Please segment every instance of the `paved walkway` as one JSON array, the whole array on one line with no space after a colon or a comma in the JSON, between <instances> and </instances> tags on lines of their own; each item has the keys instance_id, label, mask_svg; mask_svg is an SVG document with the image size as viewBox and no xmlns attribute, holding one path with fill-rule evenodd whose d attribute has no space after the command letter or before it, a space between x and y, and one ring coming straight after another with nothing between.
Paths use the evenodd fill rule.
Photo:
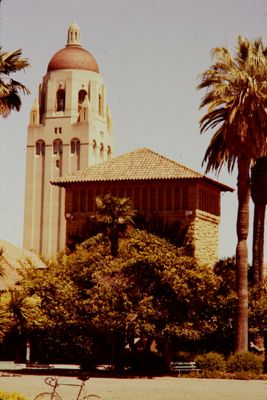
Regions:
<instances>
[{"instance_id":1,"label":"paved walkway","mask_svg":"<svg viewBox=\"0 0 267 400\"><path fill-rule=\"evenodd\" d=\"M101 396L102 400L205 400L267 400L267 381L249 381L201 379L194 379L163 377L164 378L146 379L126 379L104 378L91 378L86 385L88 393L93 393ZM32 400L38 392L48 391L49 387L44 382L44 376L12 376L0 377L0 389L8 391L16 391L23 394ZM65 400L69 400L76 399L73 388L67 388L62 394ZM63 383L78 383L77 378L68 378L64 377L59 379Z\"/></svg>"}]
</instances>

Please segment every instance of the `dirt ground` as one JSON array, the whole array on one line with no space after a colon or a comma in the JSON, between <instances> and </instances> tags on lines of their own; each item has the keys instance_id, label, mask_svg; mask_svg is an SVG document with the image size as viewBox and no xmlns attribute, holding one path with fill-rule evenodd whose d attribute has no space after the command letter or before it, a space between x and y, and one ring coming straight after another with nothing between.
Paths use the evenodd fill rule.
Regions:
<instances>
[{"instance_id":1,"label":"dirt ground","mask_svg":"<svg viewBox=\"0 0 267 400\"><path fill-rule=\"evenodd\" d=\"M103 400L207 400L267 400L267 381L249 381L202 379L193 379L165 377L150 379L126 379L104 378L92 378L86 383L87 393L100 395ZM26 396L31 400L39 393L49 391L49 387L44 382L44 376L36 376L23 375L19 376L0 376L0 390L20 392ZM62 388L61 394L64 400L69 400L76 399L77 388L69 387ZM66 377L59 378L61 383L80 383L76 378Z\"/></svg>"}]
</instances>

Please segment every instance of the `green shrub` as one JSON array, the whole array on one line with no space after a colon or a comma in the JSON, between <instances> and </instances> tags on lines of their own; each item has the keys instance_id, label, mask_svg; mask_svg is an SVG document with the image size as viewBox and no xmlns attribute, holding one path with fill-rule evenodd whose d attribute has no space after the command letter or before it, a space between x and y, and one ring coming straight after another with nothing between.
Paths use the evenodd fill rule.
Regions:
<instances>
[{"instance_id":1,"label":"green shrub","mask_svg":"<svg viewBox=\"0 0 267 400\"><path fill-rule=\"evenodd\" d=\"M261 374L263 371L263 361L256 355L252 353L248 352L245 352L241 353L237 353L233 355L230 356L227 361L227 371L236 373L239 372L250 372L256 374Z\"/></svg>"},{"instance_id":2,"label":"green shrub","mask_svg":"<svg viewBox=\"0 0 267 400\"><path fill-rule=\"evenodd\" d=\"M220 354L212 352L211 352L204 354L200 355L195 358L195 361L197 365L197 368L201 369L202 373L204 371L208 371L212 372L217 371L224 371L226 366L225 363L224 357Z\"/></svg>"},{"instance_id":3,"label":"green shrub","mask_svg":"<svg viewBox=\"0 0 267 400\"><path fill-rule=\"evenodd\" d=\"M243 371L242 372L238 372L234 373L231 374L231 379L242 380L254 380L258 379L259 376L253 372Z\"/></svg>"},{"instance_id":4,"label":"green shrub","mask_svg":"<svg viewBox=\"0 0 267 400\"><path fill-rule=\"evenodd\" d=\"M0 391L0 400L26 400L28 399L24 396L18 393L12 392L13 393L9 392Z\"/></svg>"}]
</instances>

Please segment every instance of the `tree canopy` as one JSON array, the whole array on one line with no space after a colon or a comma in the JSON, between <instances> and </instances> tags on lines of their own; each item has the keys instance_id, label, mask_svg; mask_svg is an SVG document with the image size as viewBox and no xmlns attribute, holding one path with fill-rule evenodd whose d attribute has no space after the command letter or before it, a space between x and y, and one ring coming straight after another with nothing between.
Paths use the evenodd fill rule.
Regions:
<instances>
[{"instance_id":1,"label":"tree canopy","mask_svg":"<svg viewBox=\"0 0 267 400\"><path fill-rule=\"evenodd\" d=\"M44 330L56 329L60 332L72 331L73 335L82 332L84 337L91 337L98 334L106 337L121 335L126 342L142 336L154 339L161 343L174 338L182 340L197 340L216 330L216 295L217 279L208 267L198 266L194 259L185 255L182 250L162 239L142 231L133 230L121 241L117 258L112 256L108 239L102 233L89 239L78 246L74 253L61 256L57 261L50 264L47 270L35 271L23 282L28 294L40 298L38 318ZM33 321L32 330L36 328Z\"/></svg>"}]
</instances>

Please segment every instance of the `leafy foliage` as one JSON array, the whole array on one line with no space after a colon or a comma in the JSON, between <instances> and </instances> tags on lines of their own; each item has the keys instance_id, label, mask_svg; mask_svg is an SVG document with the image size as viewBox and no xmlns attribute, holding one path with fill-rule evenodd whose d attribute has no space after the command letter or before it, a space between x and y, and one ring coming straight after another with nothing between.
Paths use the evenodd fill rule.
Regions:
<instances>
[{"instance_id":1,"label":"leafy foliage","mask_svg":"<svg viewBox=\"0 0 267 400\"><path fill-rule=\"evenodd\" d=\"M47 270L35 271L23 284L28 293L40 298L37 325L49 332L62 332L61 343L65 340L69 341L67 332L76 337L80 347L88 347L88 340L101 337L105 344L120 337L122 342L132 344L134 338L143 337L156 339L160 349L167 340L197 340L216 330L217 323L215 294L217 286L217 279L207 267L197 265L193 258L184 255L183 250L172 245L165 240L142 231L133 231L121 241L118 255L115 259L110 253L109 240L101 234L87 240L72 254L61 256L57 261L50 264Z\"/></svg>"},{"instance_id":2,"label":"leafy foliage","mask_svg":"<svg viewBox=\"0 0 267 400\"><path fill-rule=\"evenodd\" d=\"M146 232L132 229L121 241L116 259L111 255L109 239L104 235L100 234L83 242L73 253L60 256L57 261L51 262L46 270L34 270L23 283L24 290L36 301L36 315L28 324L31 334L33 347L39 351L37 355L43 360L78 362L92 364L95 359L110 360L113 354L124 354L126 343L133 353L143 360L148 360L151 343L155 340L157 345L157 354L164 354L168 351L187 350L182 345L189 344L192 353L192 344L198 343L198 350L215 350L221 348L223 352L228 353L232 350L231 345L235 327L233 323L236 311L235 276L236 265L234 259L220 261L214 271L207 267L198 265L193 258L186 255L183 248L178 248L163 239ZM263 313L259 302L257 311L251 310L256 328ZM136 337L140 339L136 345Z\"/></svg>"},{"instance_id":3,"label":"leafy foliage","mask_svg":"<svg viewBox=\"0 0 267 400\"><path fill-rule=\"evenodd\" d=\"M21 104L20 93L26 94L30 93L26 86L19 82L8 78L10 74L21 70L29 66L27 59L21 58L21 49L15 51L7 52L3 52L0 47L0 116L7 117L11 111L11 110L15 109L19 111Z\"/></svg>"},{"instance_id":4,"label":"leafy foliage","mask_svg":"<svg viewBox=\"0 0 267 400\"><path fill-rule=\"evenodd\" d=\"M12 392L8 392L0 391L0 399L3 400L26 400L28 399L24 396L18 393Z\"/></svg>"},{"instance_id":5,"label":"leafy foliage","mask_svg":"<svg viewBox=\"0 0 267 400\"><path fill-rule=\"evenodd\" d=\"M195 360L196 363L198 368L202 371L225 371L226 365L225 360L223 355L216 353L212 352L208 352L210 353L203 354L196 357Z\"/></svg>"},{"instance_id":6,"label":"leafy foliage","mask_svg":"<svg viewBox=\"0 0 267 400\"><path fill-rule=\"evenodd\" d=\"M257 374L259 374L263 372L263 363L261 359L256 355L249 352L245 352L243 353L237 353L233 355L230 356L227 361L227 370L230 372L253 372Z\"/></svg>"}]
</instances>

